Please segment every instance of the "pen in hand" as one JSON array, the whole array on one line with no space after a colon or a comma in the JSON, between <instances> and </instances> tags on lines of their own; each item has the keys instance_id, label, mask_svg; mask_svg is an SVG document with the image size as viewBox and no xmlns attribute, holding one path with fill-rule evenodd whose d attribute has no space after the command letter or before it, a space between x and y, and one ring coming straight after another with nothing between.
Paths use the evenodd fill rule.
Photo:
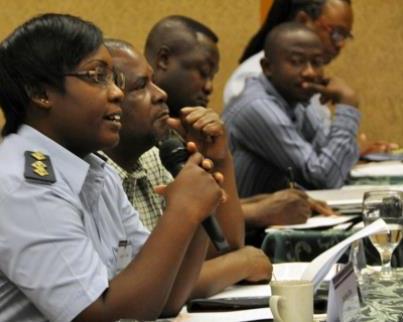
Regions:
<instances>
[{"instance_id":1,"label":"pen in hand","mask_svg":"<svg viewBox=\"0 0 403 322\"><path fill-rule=\"evenodd\" d=\"M325 216L331 216L340 215L339 213L335 211L331 208L325 202L308 197L308 201L310 205L312 211ZM292 167L288 167L287 169L288 173L288 178L289 188L292 189L297 189L298 187L297 183L295 181L294 172Z\"/></svg>"},{"instance_id":2,"label":"pen in hand","mask_svg":"<svg viewBox=\"0 0 403 322\"><path fill-rule=\"evenodd\" d=\"M293 168L292 167L288 167L287 169L288 173L288 178L289 188L293 189L295 188L295 184Z\"/></svg>"}]
</instances>

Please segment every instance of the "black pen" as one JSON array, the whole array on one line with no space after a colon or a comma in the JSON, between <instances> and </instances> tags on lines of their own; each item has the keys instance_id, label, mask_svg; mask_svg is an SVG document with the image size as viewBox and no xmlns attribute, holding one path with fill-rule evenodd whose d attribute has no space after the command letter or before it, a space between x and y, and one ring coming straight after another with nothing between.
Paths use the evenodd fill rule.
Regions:
<instances>
[{"instance_id":1,"label":"black pen","mask_svg":"<svg viewBox=\"0 0 403 322\"><path fill-rule=\"evenodd\" d=\"M288 188L301 190L302 191L306 191L306 188L305 188L301 185L295 181L294 172L292 167L288 167L287 170L288 174L287 178L288 182Z\"/></svg>"},{"instance_id":2,"label":"black pen","mask_svg":"<svg viewBox=\"0 0 403 322\"><path fill-rule=\"evenodd\" d=\"M288 172L288 176L289 188L294 189L296 185L295 184L294 174L292 166L287 168Z\"/></svg>"}]
</instances>

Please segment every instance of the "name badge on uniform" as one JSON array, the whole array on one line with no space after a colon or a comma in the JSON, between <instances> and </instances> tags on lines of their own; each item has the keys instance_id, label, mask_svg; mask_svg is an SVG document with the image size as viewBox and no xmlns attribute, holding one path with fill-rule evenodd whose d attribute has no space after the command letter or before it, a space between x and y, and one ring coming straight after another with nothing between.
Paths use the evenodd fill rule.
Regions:
<instances>
[{"instance_id":1,"label":"name badge on uniform","mask_svg":"<svg viewBox=\"0 0 403 322\"><path fill-rule=\"evenodd\" d=\"M121 240L118 245L117 260L117 273L121 272L124 268L125 269L132 259L132 245L126 240Z\"/></svg>"}]
</instances>

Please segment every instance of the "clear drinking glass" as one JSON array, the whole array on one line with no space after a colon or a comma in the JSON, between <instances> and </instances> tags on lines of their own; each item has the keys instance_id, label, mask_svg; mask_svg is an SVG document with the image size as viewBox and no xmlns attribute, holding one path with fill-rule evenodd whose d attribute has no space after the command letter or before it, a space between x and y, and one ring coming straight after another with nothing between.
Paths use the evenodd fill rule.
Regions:
<instances>
[{"instance_id":1,"label":"clear drinking glass","mask_svg":"<svg viewBox=\"0 0 403 322\"><path fill-rule=\"evenodd\" d=\"M403 192L392 190L380 190L376 191L370 191L365 193L363 199L363 219L365 226L380 218L384 220L388 226L390 232L371 235L370 240L379 253L380 255L382 266L380 276L382 280L388 280L392 278L391 258L394 250L401 240L403 231Z\"/></svg>"}]
</instances>

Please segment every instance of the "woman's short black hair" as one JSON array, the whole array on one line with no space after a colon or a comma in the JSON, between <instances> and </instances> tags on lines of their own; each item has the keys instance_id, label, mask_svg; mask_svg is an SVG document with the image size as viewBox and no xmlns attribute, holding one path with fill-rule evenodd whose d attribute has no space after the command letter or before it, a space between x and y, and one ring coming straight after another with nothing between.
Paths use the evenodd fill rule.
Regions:
<instances>
[{"instance_id":1,"label":"woman's short black hair","mask_svg":"<svg viewBox=\"0 0 403 322\"><path fill-rule=\"evenodd\" d=\"M264 23L255 35L252 37L244 51L239 61L241 63L250 57L259 52L263 49L267 34L276 26L282 23L293 20L296 15L299 11L303 11L313 19L311 20L315 20L321 16L323 6L329 0L274 0L274 1ZM351 0L340 0L342 1L351 4Z\"/></svg>"},{"instance_id":2,"label":"woman's short black hair","mask_svg":"<svg viewBox=\"0 0 403 322\"><path fill-rule=\"evenodd\" d=\"M24 120L27 107L33 97L39 97L45 93L44 85L53 87L64 93L64 74L73 70L86 57L97 50L102 45L103 39L102 31L92 23L71 15L48 13L33 18L16 28L0 45L0 105L3 109L6 121L2 134L7 135L16 131Z\"/></svg>"}]
</instances>

